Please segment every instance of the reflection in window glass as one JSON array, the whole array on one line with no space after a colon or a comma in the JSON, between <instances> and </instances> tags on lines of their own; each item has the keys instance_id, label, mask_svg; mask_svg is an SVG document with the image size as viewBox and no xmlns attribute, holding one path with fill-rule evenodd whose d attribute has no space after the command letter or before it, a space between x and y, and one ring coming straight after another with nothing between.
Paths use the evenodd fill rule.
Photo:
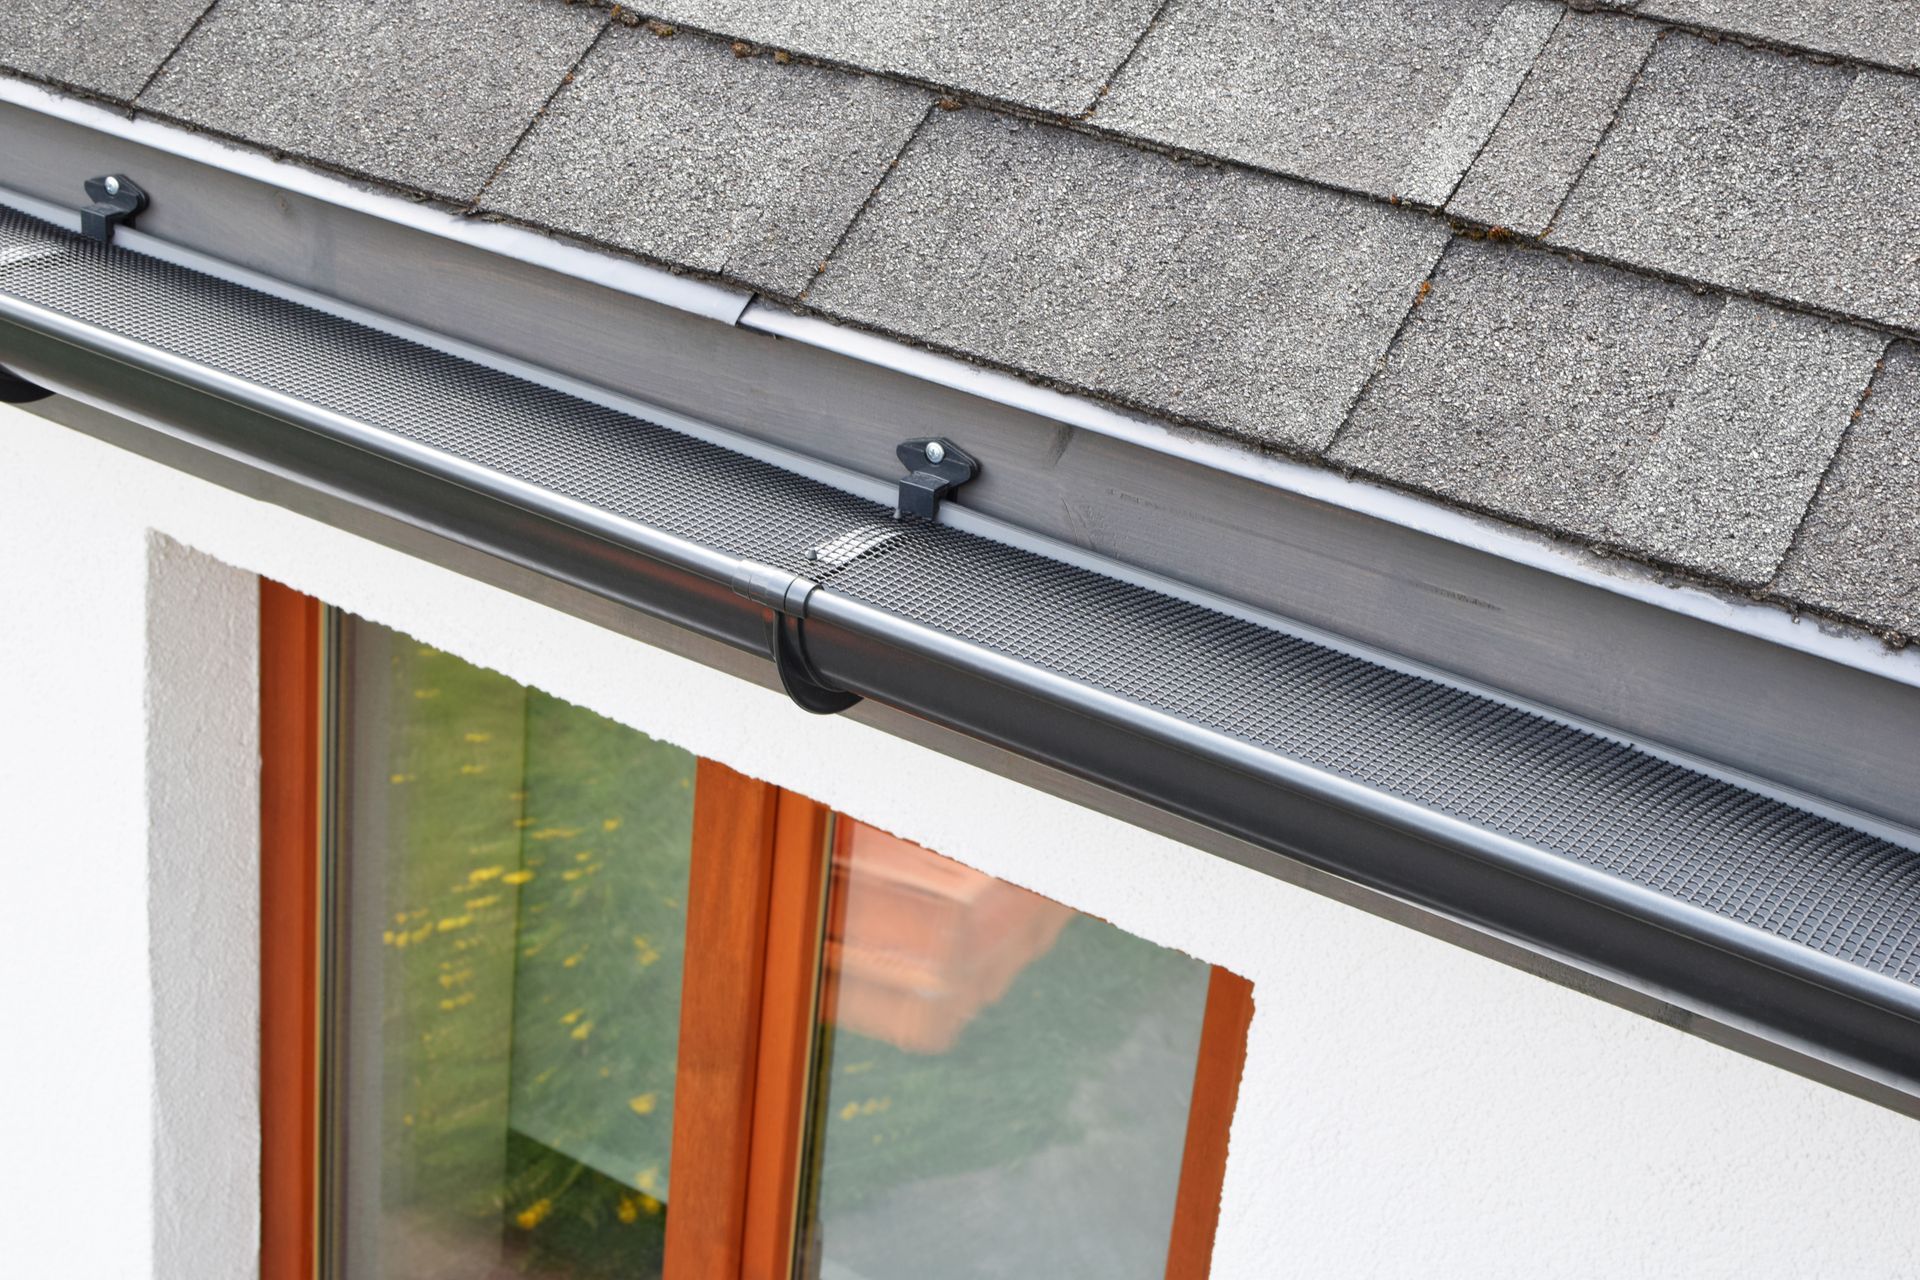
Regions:
<instances>
[{"instance_id":1,"label":"reflection in window glass","mask_svg":"<svg viewBox=\"0 0 1920 1280\"><path fill-rule=\"evenodd\" d=\"M1159 1277L1164 1273L1210 971L1208 965L844 818L838 826L830 890L827 960L802 1272L826 1280L959 1280L964 1277Z\"/></svg>"},{"instance_id":2,"label":"reflection in window glass","mask_svg":"<svg viewBox=\"0 0 1920 1280\"><path fill-rule=\"evenodd\" d=\"M660 1275L666 1211L695 767L693 756L368 623L349 622L344 675L339 954L336 1161L331 1183L340 1199L336 1255L348 1280L431 1280L523 1276L629 1279Z\"/></svg>"}]
</instances>

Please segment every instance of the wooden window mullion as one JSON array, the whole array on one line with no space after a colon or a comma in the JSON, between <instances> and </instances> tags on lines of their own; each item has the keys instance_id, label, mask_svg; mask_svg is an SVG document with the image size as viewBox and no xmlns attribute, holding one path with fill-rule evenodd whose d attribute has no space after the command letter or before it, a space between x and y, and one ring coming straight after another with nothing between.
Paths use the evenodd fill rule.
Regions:
<instances>
[{"instance_id":1,"label":"wooden window mullion","mask_svg":"<svg viewBox=\"0 0 1920 1280\"><path fill-rule=\"evenodd\" d=\"M760 1030L767 922L772 893L778 790L702 758L697 767L678 1064L676 1073L665 1262L667 1280L732 1280L740 1274Z\"/></svg>"},{"instance_id":2,"label":"wooden window mullion","mask_svg":"<svg viewBox=\"0 0 1920 1280\"><path fill-rule=\"evenodd\" d=\"M746 1280L784 1280L791 1274L808 1095L809 1072L815 1039L817 990L820 982L829 810L803 797L783 790L779 800L760 1037L741 1275Z\"/></svg>"},{"instance_id":3,"label":"wooden window mullion","mask_svg":"<svg viewBox=\"0 0 1920 1280\"><path fill-rule=\"evenodd\" d=\"M822 806L702 759L697 776L665 1263L666 1280L775 1280L789 1274L817 981L829 814Z\"/></svg>"}]
</instances>

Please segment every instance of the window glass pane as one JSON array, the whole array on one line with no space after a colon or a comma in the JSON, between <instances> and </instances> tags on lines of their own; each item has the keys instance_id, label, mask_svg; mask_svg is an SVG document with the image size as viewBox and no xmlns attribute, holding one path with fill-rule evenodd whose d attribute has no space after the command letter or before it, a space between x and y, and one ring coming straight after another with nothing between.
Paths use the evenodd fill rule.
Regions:
<instances>
[{"instance_id":1,"label":"window glass pane","mask_svg":"<svg viewBox=\"0 0 1920 1280\"><path fill-rule=\"evenodd\" d=\"M818 1082L809 1146L812 1167L801 1259L803 1275L837 1280L984 1277L1160 1277L1164 1272L1210 971L1203 963L867 827L841 819L833 859Z\"/></svg>"},{"instance_id":2,"label":"window glass pane","mask_svg":"<svg viewBox=\"0 0 1920 1280\"><path fill-rule=\"evenodd\" d=\"M336 1257L349 1280L428 1280L522 1275L633 1278L659 1275L666 1211L695 767L693 756L373 625L350 621L345 648L334 1007Z\"/></svg>"}]
</instances>

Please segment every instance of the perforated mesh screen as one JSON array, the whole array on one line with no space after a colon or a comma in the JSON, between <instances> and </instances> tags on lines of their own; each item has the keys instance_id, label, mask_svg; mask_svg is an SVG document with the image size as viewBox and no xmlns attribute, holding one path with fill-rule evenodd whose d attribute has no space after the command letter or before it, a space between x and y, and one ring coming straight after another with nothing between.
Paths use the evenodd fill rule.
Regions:
<instances>
[{"instance_id":1,"label":"perforated mesh screen","mask_svg":"<svg viewBox=\"0 0 1920 1280\"><path fill-rule=\"evenodd\" d=\"M1726 916L1909 981L1920 979L1920 857L1897 846L1591 733L1147 590L939 526L895 540L832 574L832 589L955 635L1615 874Z\"/></svg>"},{"instance_id":2,"label":"perforated mesh screen","mask_svg":"<svg viewBox=\"0 0 1920 1280\"><path fill-rule=\"evenodd\" d=\"M90 245L19 216L0 216L0 290L680 537L814 577L834 590L917 622L1636 882L1725 917L1920 986L1920 857L1890 843L1583 731L1172 598L941 526L880 526L887 514L873 504L684 435L370 329L141 256Z\"/></svg>"},{"instance_id":3,"label":"perforated mesh screen","mask_svg":"<svg viewBox=\"0 0 1920 1280\"><path fill-rule=\"evenodd\" d=\"M798 571L792 555L847 528L888 514L874 504L647 422L376 330L165 262L81 240L18 214L0 212L0 288L36 304L675 535Z\"/></svg>"}]
</instances>

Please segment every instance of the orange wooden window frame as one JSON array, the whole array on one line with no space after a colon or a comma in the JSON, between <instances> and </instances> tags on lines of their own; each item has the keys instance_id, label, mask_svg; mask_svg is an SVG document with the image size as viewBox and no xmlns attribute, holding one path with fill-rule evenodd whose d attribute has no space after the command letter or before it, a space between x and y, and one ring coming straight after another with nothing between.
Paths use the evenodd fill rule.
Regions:
<instances>
[{"instance_id":1,"label":"orange wooden window frame","mask_svg":"<svg viewBox=\"0 0 1920 1280\"><path fill-rule=\"evenodd\" d=\"M1167 1280L1203 1280L1210 1271L1225 1172L1230 1124L1236 1107L1254 1004L1252 982L1217 966L1211 972L1198 1054L1166 1269Z\"/></svg>"},{"instance_id":2,"label":"orange wooden window frame","mask_svg":"<svg viewBox=\"0 0 1920 1280\"><path fill-rule=\"evenodd\" d=\"M827 808L792 792L780 792L768 926L753 1127L741 1269L742 1280L785 1280L792 1272L816 1022L816 1004L821 973L831 816Z\"/></svg>"},{"instance_id":3,"label":"orange wooden window frame","mask_svg":"<svg viewBox=\"0 0 1920 1280\"><path fill-rule=\"evenodd\" d=\"M665 1273L674 1280L733 1280L745 1276L780 1276L782 1251L789 1249L809 1055L813 972L818 968L820 891L826 814L816 804L702 758L698 763L672 1149L673 1195L667 1218Z\"/></svg>"},{"instance_id":4,"label":"orange wooden window frame","mask_svg":"<svg viewBox=\"0 0 1920 1280\"><path fill-rule=\"evenodd\" d=\"M313 1280L316 1264L319 1128L320 850L322 787L322 610L318 601L263 578L259 594L261 773L260 889L261 967L260 1044L261 1184L261 1280Z\"/></svg>"},{"instance_id":5,"label":"orange wooden window frame","mask_svg":"<svg viewBox=\"0 0 1920 1280\"><path fill-rule=\"evenodd\" d=\"M698 761L672 1153L673 1202L667 1217L665 1271L669 1280L784 1280L792 1271L824 937L831 814L824 806L704 759ZM323 607L311 597L261 581L262 1280L312 1280L316 1273L320 1150L321 830L323 797ZM1227 1146L1252 1010L1251 984L1217 967L1210 980L1166 1272L1168 1280L1197 1280L1209 1272Z\"/></svg>"}]
</instances>

